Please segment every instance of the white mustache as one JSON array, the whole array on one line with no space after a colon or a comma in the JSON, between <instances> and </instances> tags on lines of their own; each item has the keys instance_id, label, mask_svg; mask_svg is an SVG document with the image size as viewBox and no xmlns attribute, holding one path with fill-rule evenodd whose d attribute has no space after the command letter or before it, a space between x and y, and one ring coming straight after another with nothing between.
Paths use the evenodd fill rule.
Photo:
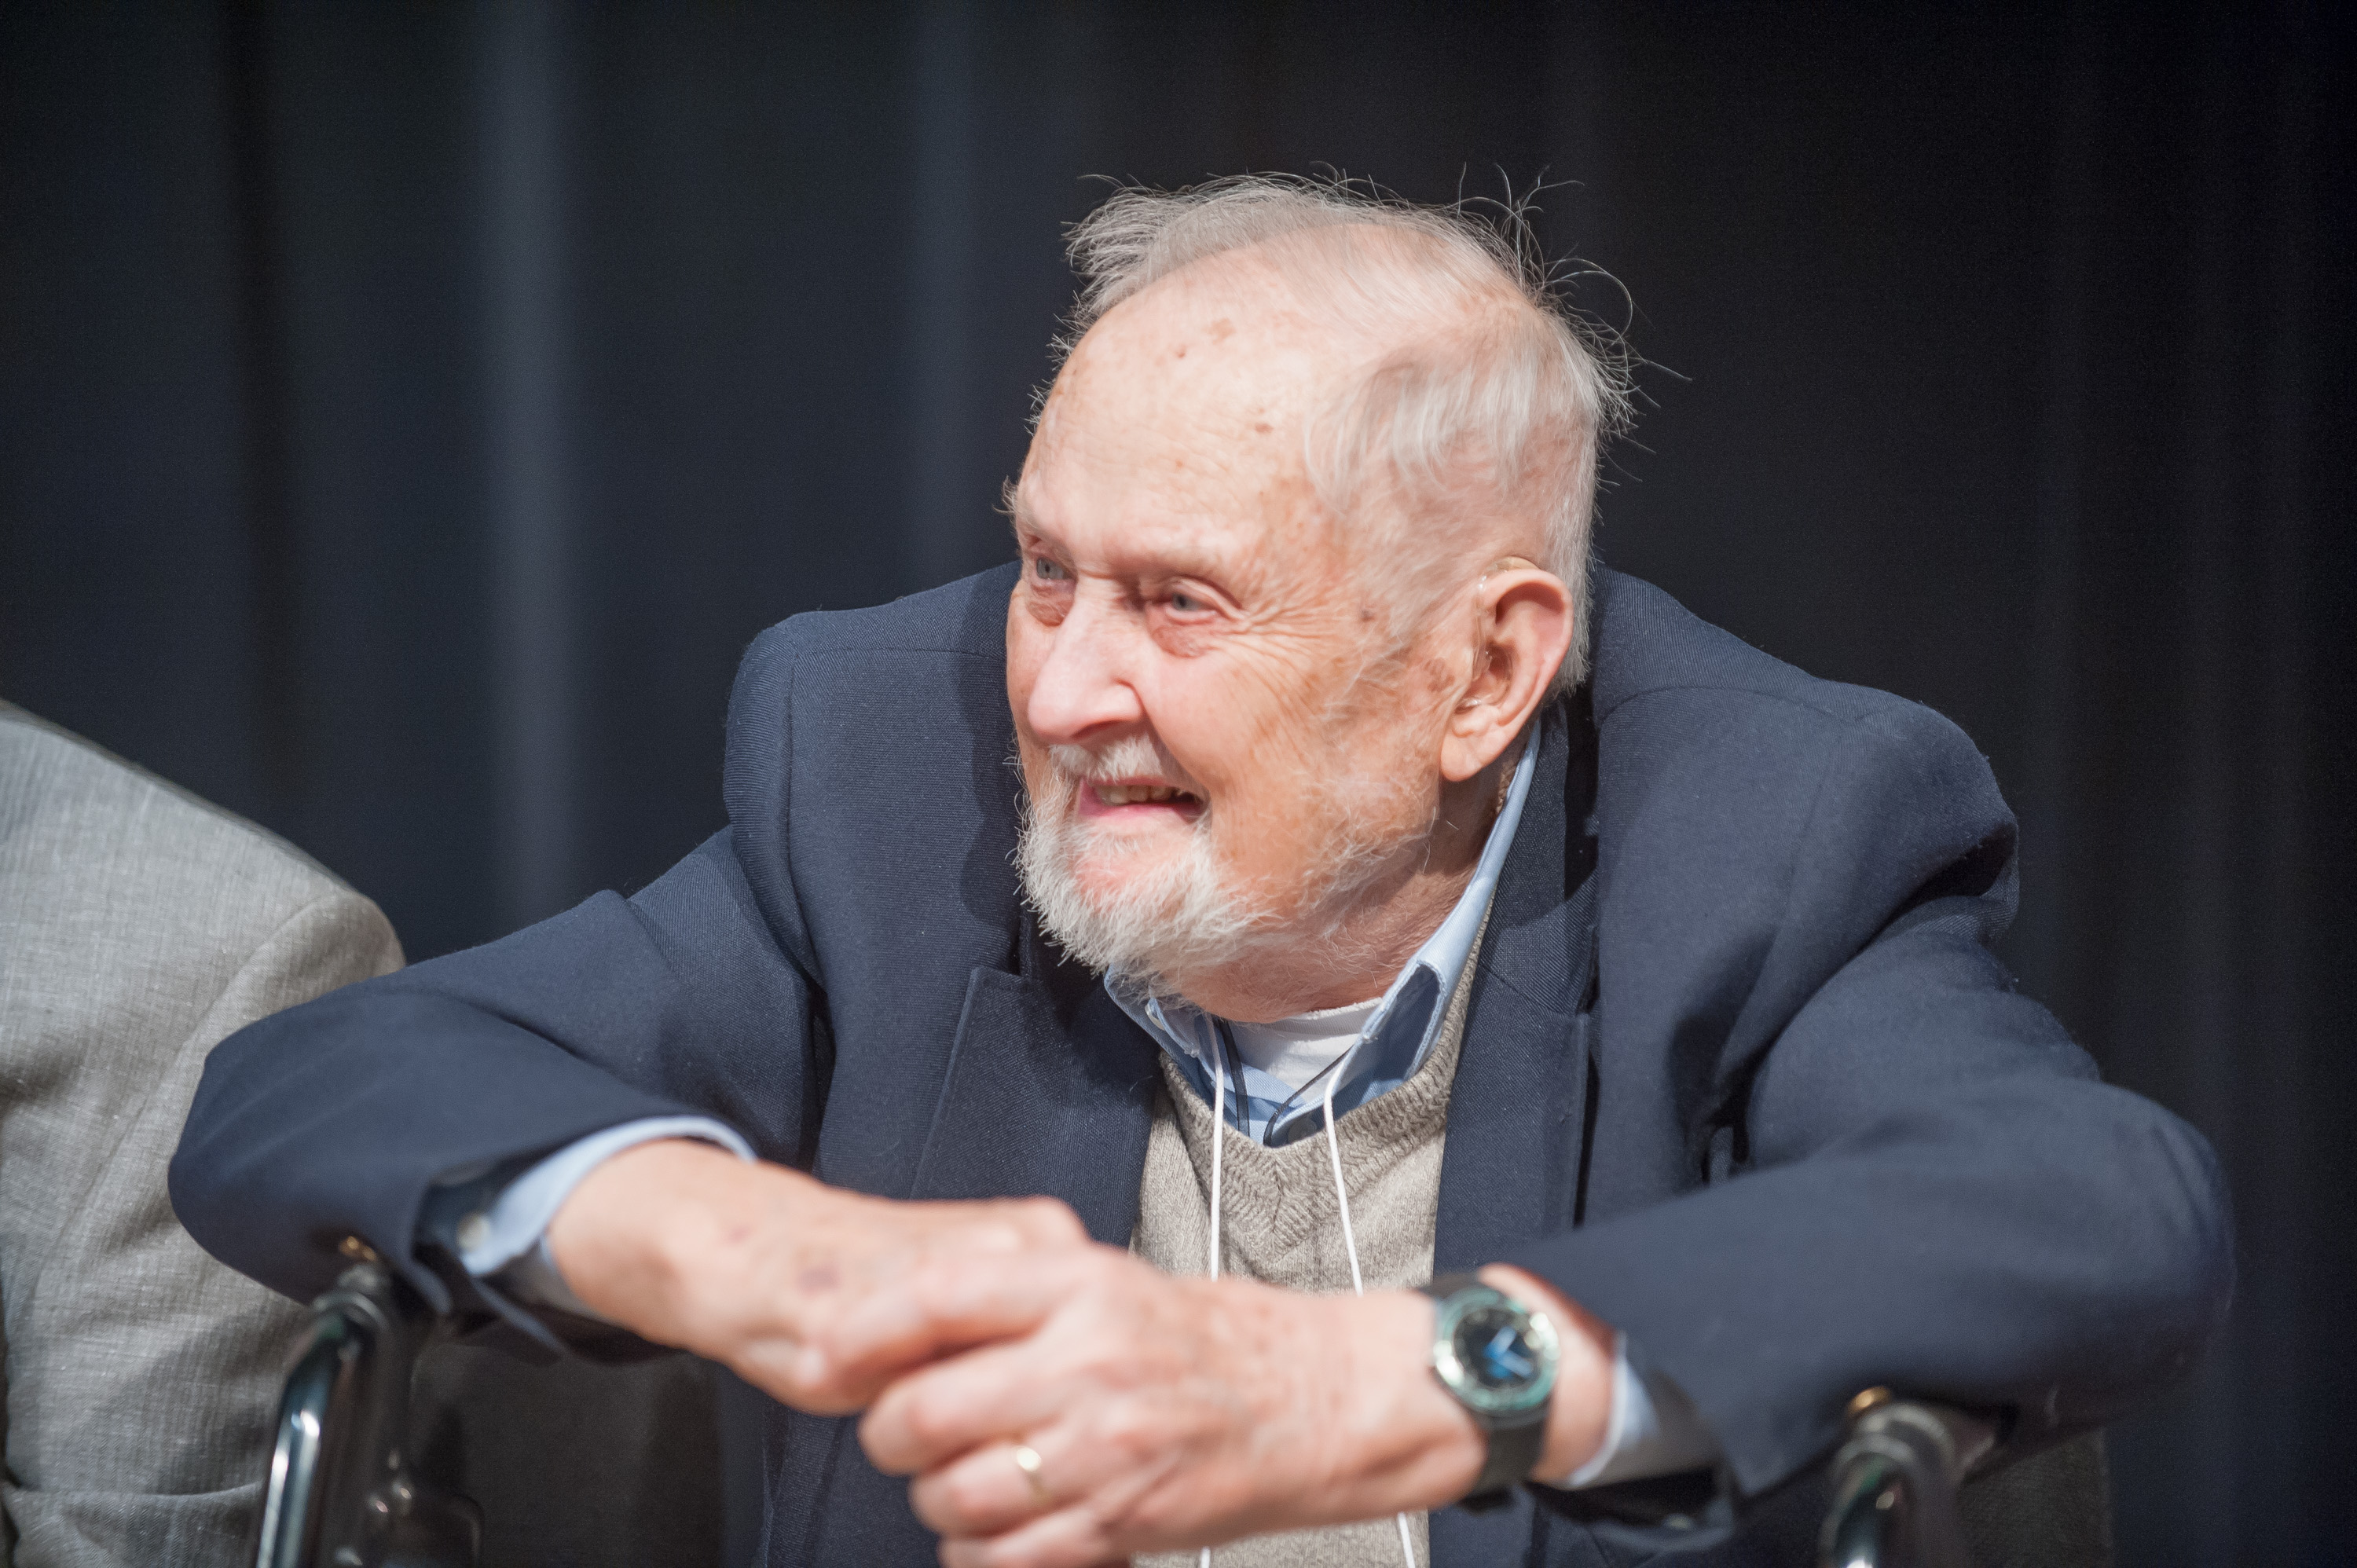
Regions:
<instances>
[{"instance_id":1,"label":"white mustache","mask_svg":"<svg viewBox=\"0 0 2357 1568\"><path fill-rule=\"evenodd\" d=\"M1146 736L1132 736L1098 749L1067 744L1047 747L1049 761L1058 771L1072 781L1096 781L1154 777L1202 799L1204 795L1190 778Z\"/></svg>"}]
</instances>

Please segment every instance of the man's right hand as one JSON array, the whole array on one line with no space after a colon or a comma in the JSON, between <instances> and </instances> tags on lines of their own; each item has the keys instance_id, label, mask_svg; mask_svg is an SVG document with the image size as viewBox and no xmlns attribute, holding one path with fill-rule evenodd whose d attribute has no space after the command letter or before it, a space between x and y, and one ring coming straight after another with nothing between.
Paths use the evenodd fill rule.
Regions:
<instances>
[{"instance_id":1,"label":"man's right hand","mask_svg":"<svg viewBox=\"0 0 2357 1568\"><path fill-rule=\"evenodd\" d=\"M547 1231L552 1255L565 1282L586 1305L646 1338L718 1360L780 1401L805 1412L834 1414L864 1408L899 1372L961 1349L1028 1331L1039 1313L1018 1296L999 1305L947 1288L963 1261L980 1253L1077 1250L1089 1240L1072 1210L1051 1198L911 1204L850 1194L780 1165L748 1163L704 1143L665 1140L631 1148L597 1165L570 1194ZM953 1314L935 1309L950 1298L959 1302Z\"/></svg>"}]
</instances>

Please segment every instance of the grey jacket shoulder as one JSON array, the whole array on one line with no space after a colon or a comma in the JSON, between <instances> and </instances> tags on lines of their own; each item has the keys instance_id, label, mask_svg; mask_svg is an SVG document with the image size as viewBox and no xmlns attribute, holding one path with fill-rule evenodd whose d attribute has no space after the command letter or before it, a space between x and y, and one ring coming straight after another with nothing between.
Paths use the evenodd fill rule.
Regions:
<instances>
[{"instance_id":1,"label":"grey jacket shoulder","mask_svg":"<svg viewBox=\"0 0 2357 1568\"><path fill-rule=\"evenodd\" d=\"M348 885L291 843L20 707L0 700L0 843L37 842L74 850L76 875L123 878L146 875L145 854L165 847L178 859L251 864L268 872L242 887L278 910L339 895L360 897Z\"/></svg>"}]
</instances>

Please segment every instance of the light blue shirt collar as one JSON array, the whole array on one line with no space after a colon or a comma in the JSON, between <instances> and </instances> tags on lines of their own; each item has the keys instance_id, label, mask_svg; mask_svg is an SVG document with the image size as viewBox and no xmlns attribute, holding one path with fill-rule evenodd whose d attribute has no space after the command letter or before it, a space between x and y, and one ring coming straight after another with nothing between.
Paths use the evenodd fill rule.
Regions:
<instances>
[{"instance_id":1,"label":"light blue shirt collar","mask_svg":"<svg viewBox=\"0 0 2357 1568\"><path fill-rule=\"evenodd\" d=\"M1355 1042L1327 1073L1340 1075L1332 1099L1337 1117L1401 1085L1424 1063L1438 1036L1447 1007L1468 963L1517 829L1536 763L1540 736L1534 725L1471 880L1453 909L1395 979ZM1163 1049L1209 1104L1213 1099L1213 1072L1225 1066L1231 1117L1242 1132L1268 1146L1281 1146L1322 1130L1325 1075L1298 1090L1245 1062L1234 1049L1227 1023L1174 996L1139 996L1110 972L1104 981L1109 994Z\"/></svg>"}]
</instances>

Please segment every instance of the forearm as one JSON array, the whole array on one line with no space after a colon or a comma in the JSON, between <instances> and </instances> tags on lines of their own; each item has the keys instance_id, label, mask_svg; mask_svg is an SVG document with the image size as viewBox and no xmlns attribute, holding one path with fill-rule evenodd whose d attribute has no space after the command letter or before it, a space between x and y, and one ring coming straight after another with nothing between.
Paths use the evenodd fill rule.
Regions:
<instances>
[{"instance_id":1,"label":"forearm","mask_svg":"<svg viewBox=\"0 0 2357 1568\"><path fill-rule=\"evenodd\" d=\"M781 1165L748 1163L702 1142L665 1141L637 1145L600 1164L576 1186L547 1230L551 1256L572 1293L596 1313L647 1338L719 1360L782 1402L811 1412L837 1413L863 1407L888 1379L929 1359L1031 1326L1039 1312L1027 1306L1004 1316L942 1314L932 1304L978 1256L1014 1253L1041 1257L1086 1245L1085 1234L1067 1207L1046 1199L946 1203L901 1203L847 1192Z\"/></svg>"},{"instance_id":2,"label":"forearm","mask_svg":"<svg viewBox=\"0 0 2357 1568\"><path fill-rule=\"evenodd\" d=\"M817 1181L784 1167L750 1165L707 1144L673 1138L639 1145L603 1161L580 1180L548 1225L550 1256L576 1296L597 1313L650 1338L694 1349L708 1312L700 1299L714 1293L717 1276L744 1272L743 1242L765 1218L792 1224L792 1210L824 1192Z\"/></svg>"},{"instance_id":3,"label":"forearm","mask_svg":"<svg viewBox=\"0 0 2357 1568\"><path fill-rule=\"evenodd\" d=\"M595 1313L653 1342L677 1347L729 1365L748 1380L801 1408L829 1413L856 1408L872 1392L869 1379L828 1369L821 1348L833 1315L827 1309L875 1272L846 1254L845 1234L861 1229L856 1211L889 1206L836 1189L788 1167L747 1163L707 1144L671 1139L634 1147L601 1164L577 1185L548 1229L550 1257L574 1294Z\"/></svg>"},{"instance_id":4,"label":"forearm","mask_svg":"<svg viewBox=\"0 0 2357 1568\"><path fill-rule=\"evenodd\" d=\"M455 953L277 1012L231 1036L210 1054L170 1176L176 1208L194 1236L223 1261L301 1300L327 1288L349 1263L351 1238L375 1250L436 1305L477 1306L465 1276L420 1246L421 1198L457 1176L526 1163L605 1129L647 1117L704 1114L736 1129L762 1157L790 1165L807 1159L806 1087L814 1069L813 994L806 979L747 915L752 905L724 833L627 901L608 894L486 948ZM701 1042L732 1036L757 1019L770 1047L754 1058L705 1059Z\"/></svg>"}]
</instances>

